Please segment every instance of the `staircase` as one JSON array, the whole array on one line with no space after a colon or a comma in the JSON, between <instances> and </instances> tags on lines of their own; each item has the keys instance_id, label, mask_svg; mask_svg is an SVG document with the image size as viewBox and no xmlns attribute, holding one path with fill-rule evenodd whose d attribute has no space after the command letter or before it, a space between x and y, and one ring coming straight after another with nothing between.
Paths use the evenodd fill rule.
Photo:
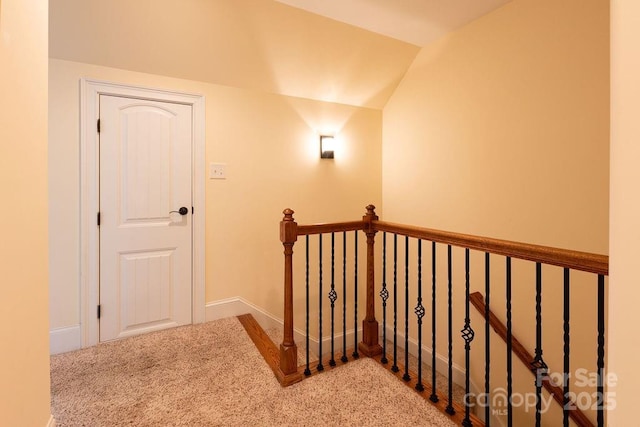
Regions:
<instances>
[{"instance_id":1,"label":"staircase","mask_svg":"<svg viewBox=\"0 0 640 427\"><path fill-rule=\"evenodd\" d=\"M297 225L289 208L280 224L280 235L284 248L284 326L279 350L271 347L265 351L281 384L286 386L361 357L371 357L394 373L399 379L435 405L461 426L490 425L500 413L505 425L569 425L570 418L579 426L604 425L606 408L604 379L605 331L605 279L608 274L608 257L600 255L423 228L381 221L370 204L361 220L327 224ZM562 323L562 355L544 356L562 359L564 378L572 378L571 360L586 353L592 354L592 364L586 367L597 379L592 395L598 398L583 412L575 399L575 380L565 381L560 387L548 378L549 369L543 355L543 338L558 331L543 328L543 306L550 298L562 300L562 312L554 313ZM584 310L593 310L593 345L587 349L571 345L571 289L595 289L593 304ZM535 390L535 408L523 408L513 402L521 395L512 360L514 353L537 378ZM522 310L536 316L535 328L526 328L522 321L516 327L527 336L536 336L533 355L515 338L513 320ZM563 407L558 419L548 420L543 410L543 388ZM504 408L494 405L500 387L495 378L498 373L504 376ZM506 352L491 347L491 328L505 340ZM304 351L300 352L294 338L294 322L305 334ZM310 347L312 336L319 337L317 351L322 357L314 361ZM305 255L294 260L294 247L300 237ZM456 383L464 387L462 402L454 398ZM482 315L479 319L469 310L473 304ZM415 368L410 368L411 348L416 358ZM493 312L498 308L506 323L504 325ZM504 365L495 362L497 356L506 358ZM542 298L543 282L549 298ZM500 305L490 305L490 298L495 298ZM535 294L535 301L527 302L530 294ZM545 317L545 325L555 321Z\"/></svg>"}]
</instances>

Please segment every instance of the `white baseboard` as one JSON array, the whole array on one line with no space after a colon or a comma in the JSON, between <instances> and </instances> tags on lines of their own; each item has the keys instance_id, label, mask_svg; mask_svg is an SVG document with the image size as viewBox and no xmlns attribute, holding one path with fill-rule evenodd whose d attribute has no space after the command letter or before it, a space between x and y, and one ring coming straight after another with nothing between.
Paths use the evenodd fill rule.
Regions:
<instances>
[{"instance_id":1,"label":"white baseboard","mask_svg":"<svg viewBox=\"0 0 640 427\"><path fill-rule=\"evenodd\" d=\"M80 349L82 347L81 336L81 328L80 325L54 329L50 331L50 354L52 355L71 351Z\"/></svg>"},{"instance_id":2,"label":"white baseboard","mask_svg":"<svg viewBox=\"0 0 640 427\"><path fill-rule=\"evenodd\" d=\"M235 297L207 303L205 309L205 322L208 322L225 318L237 316L243 314L247 314L249 305L246 301L239 297Z\"/></svg>"},{"instance_id":3,"label":"white baseboard","mask_svg":"<svg viewBox=\"0 0 640 427\"><path fill-rule=\"evenodd\" d=\"M51 414L48 422L46 426L47 427L56 427L56 422L53 416Z\"/></svg>"},{"instance_id":4,"label":"white baseboard","mask_svg":"<svg viewBox=\"0 0 640 427\"><path fill-rule=\"evenodd\" d=\"M245 314L251 314L257 322L264 330L274 328L282 328L284 323L282 319L260 308L241 297L234 297L206 304L205 316L206 322L228 317L233 317ZM304 332L294 328L294 339L297 343L304 339ZM317 348L317 340L315 342Z\"/></svg>"},{"instance_id":5,"label":"white baseboard","mask_svg":"<svg viewBox=\"0 0 640 427\"><path fill-rule=\"evenodd\" d=\"M281 328L283 325L283 321L277 317L265 311L244 299L240 297L234 297L213 302L206 304L205 313L205 322L251 313L263 329L276 328ZM81 329L80 325L70 327L57 328L50 331L50 354L52 355L82 349ZM304 338L304 332L297 330L295 332L295 340L300 343ZM317 349L317 339L312 341ZM309 347L313 349L313 345Z\"/></svg>"}]
</instances>

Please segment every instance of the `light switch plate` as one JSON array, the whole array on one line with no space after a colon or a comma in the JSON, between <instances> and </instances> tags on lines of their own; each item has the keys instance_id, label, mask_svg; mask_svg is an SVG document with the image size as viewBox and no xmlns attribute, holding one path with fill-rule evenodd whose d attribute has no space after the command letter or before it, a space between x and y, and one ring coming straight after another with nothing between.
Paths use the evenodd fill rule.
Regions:
<instances>
[{"instance_id":1,"label":"light switch plate","mask_svg":"<svg viewBox=\"0 0 640 427\"><path fill-rule=\"evenodd\" d=\"M210 179L226 179L226 164L218 163L210 163L210 173L209 175Z\"/></svg>"}]
</instances>

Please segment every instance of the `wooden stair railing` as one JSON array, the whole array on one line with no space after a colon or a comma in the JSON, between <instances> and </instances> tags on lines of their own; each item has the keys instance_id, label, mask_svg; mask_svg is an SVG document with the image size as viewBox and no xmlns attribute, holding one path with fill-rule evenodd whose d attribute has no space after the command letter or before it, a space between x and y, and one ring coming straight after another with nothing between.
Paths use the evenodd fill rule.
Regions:
<instances>
[{"instance_id":1,"label":"wooden stair railing","mask_svg":"<svg viewBox=\"0 0 640 427\"><path fill-rule=\"evenodd\" d=\"M609 264L608 256L583 252L464 234L380 221L374 221L373 228L380 232L387 232L456 247L484 252L487 257L487 268L489 255L501 255L507 258L507 294L511 295L511 258L535 262L538 268L542 265L550 265L563 268L565 273L564 286L565 305L564 310L564 359L565 369L569 368L569 270L576 270L598 275L598 336L597 373L598 381L597 392L600 397L597 412L597 426L604 426L604 386L603 382L604 374L604 277L608 276ZM568 385L566 383L559 396L563 409L563 424L568 425L568 419L575 412L569 399ZM511 354L510 348L513 342L510 327L506 327L508 353ZM507 357L508 381L507 392L510 396L511 381L510 376L510 356ZM507 424L512 425L512 407L509 399L507 414ZM544 365L541 348L536 357L528 361L536 360ZM510 325L511 300L508 298L507 324ZM485 419L490 418L490 409L488 404L485 408ZM540 423L540 411L537 407L536 416L536 426ZM473 331L471 330L471 341L473 338ZM467 421L462 425L470 425ZM490 283L487 277L486 284ZM486 365L490 364L487 358ZM467 294L469 288L467 282ZM448 375L451 376L451 368Z\"/></svg>"},{"instance_id":2,"label":"wooden stair railing","mask_svg":"<svg viewBox=\"0 0 640 427\"><path fill-rule=\"evenodd\" d=\"M484 299L481 293L474 291L469 297L471 303L486 320L486 312L489 312L489 323L498 336L506 343L507 339L507 328L495 315L490 309L486 310ZM512 351L527 368L538 381L536 367L533 363L534 357L519 341L516 337L512 335ZM564 398L563 391L561 387L553 383L549 376L544 376L541 380L542 385L560 406L564 406ZM576 406L574 402L570 402L571 410L568 416L580 427L593 427L593 424L580 409Z\"/></svg>"},{"instance_id":3,"label":"wooden stair railing","mask_svg":"<svg viewBox=\"0 0 640 427\"><path fill-rule=\"evenodd\" d=\"M284 267L284 320L283 341L279 350L280 360L279 367L276 376L283 386L291 385L303 379L303 374L298 370L297 349L294 339L293 312L293 247L298 237L316 234L362 230L370 223L375 215L373 205L365 216L366 220L326 224L306 225L298 225L293 218L294 211L288 208L283 211L284 216L280 224L280 239L284 247L285 262ZM375 301L373 297L374 281L372 265L370 275L367 267L367 309L365 321L367 330L375 329L375 333L368 332L367 338L362 342L362 350L365 355L370 356L376 355L379 347L377 330L378 326L375 317ZM371 248L366 251L373 253L373 238L371 238ZM373 265L373 255L371 261Z\"/></svg>"},{"instance_id":4,"label":"wooden stair railing","mask_svg":"<svg viewBox=\"0 0 640 427\"><path fill-rule=\"evenodd\" d=\"M276 374L282 385L288 385L301 380L305 375L309 375L308 356L306 369L300 370L297 358L297 346L294 340L293 309L293 248L299 236L305 236L307 244L307 342L308 338L308 303L309 281L308 244L310 235L319 235L319 252L322 254L322 233L332 233L332 264L333 260L333 233L355 232L355 257L357 261L357 235L360 230L367 236L366 277L366 313L362 322L362 342L357 341L358 328L354 328L357 343L352 357L358 358L358 350L368 357L381 356L381 363L386 364L386 344L382 347L378 339L380 327L375 312L375 236L382 231L384 240L383 254L386 254L386 233L392 233L394 253L393 266L394 296L396 291L396 261L397 236L403 237L407 254L409 246L409 238L418 239L418 266L421 266L422 241L431 242L433 258L433 290L432 313L436 312L435 244L448 246L448 276L449 390L445 412L458 420L460 416L452 405L452 327L451 310L452 300L451 247L459 247L465 249L465 328L461 331L465 344L465 371L466 393L469 394L469 364L470 344L475 336L470 324L469 303L478 303L478 295L471 297L469 291L469 250L485 253L485 292L489 301L489 276L490 255L500 255L506 258L507 325L502 327L507 343L507 395L512 396L511 348L524 350L513 337L511 329L511 257L536 263L537 307L536 335L537 339L535 358L525 352L527 366L533 361L546 369L546 365L542 359L540 289L542 264L564 268L564 372L569 370L569 304L570 270L589 272L598 275L598 309L597 392L603 396L604 352L604 312L605 278L608 274L608 257L600 255L430 229L380 221L373 205L368 205L362 220L327 224L299 225L294 221L292 209L286 209L280 225L280 239L284 247L284 323L283 340L279 348ZM569 409L569 388L560 389L545 381L545 386L563 406L563 423L567 426L569 417L584 421L584 414ZM405 301L405 374L401 377L407 384L413 380L407 368L409 307ZM486 342L485 392L489 394L489 320L485 320ZM389 293L386 287L386 255L383 255L383 273L381 297L384 311ZM477 418L470 414L470 405L465 404L463 426L478 425ZM426 310L419 297L414 311L420 326ZM395 337L396 332L395 305L394 308L394 350L392 372L398 373ZM604 405L597 408L597 426L604 426ZM407 299L409 294L408 261L405 261L405 286ZM513 409L508 398L507 423L511 426ZM432 320L433 330L433 363L435 367L435 316ZM322 296L322 255L320 256L319 292ZM422 384L419 364L418 382L415 387L420 393L425 388ZM428 399L444 407L434 391ZM487 424L491 414L489 406L485 406L485 417ZM536 425L540 425L540 408L536 406ZM336 299L332 283L330 298ZM353 286L356 293L355 301L357 310L357 286ZM319 312L321 326L322 315L320 303ZM418 281L421 290L421 269ZM386 331L385 316L382 331ZM322 361L316 370L322 371ZM435 368L432 379L435 385ZM320 328L320 345L322 341L322 333ZM418 349L422 348L419 340Z\"/></svg>"},{"instance_id":5,"label":"wooden stair railing","mask_svg":"<svg viewBox=\"0 0 640 427\"><path fill-rule=\"evenodd\" d=\"M496 255L501 255L524 260L608 276L609 262L607 256L602 255L510 241L485 237L464 234L410 226L380 221L376 221L373 228L377 231L383 231L405 235L416 238L484 252Z\"/></svg>"}]
</instances>

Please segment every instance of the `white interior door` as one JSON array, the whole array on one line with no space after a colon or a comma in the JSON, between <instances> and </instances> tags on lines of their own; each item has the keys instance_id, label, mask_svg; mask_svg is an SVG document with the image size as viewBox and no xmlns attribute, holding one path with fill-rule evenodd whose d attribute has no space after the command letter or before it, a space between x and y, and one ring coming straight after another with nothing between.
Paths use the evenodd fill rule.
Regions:
<instances>
[{"instance_id":1,"label":"white interior door","mask_svg":"<svg viewBox=\"0 0 640 427\"><path fill-rule=\"evenodd\" d=\"M191 323L192 317L192 105L100 95L100 131L99 135L100 147L100 342Z\"/></svg>"}]
</instances>

